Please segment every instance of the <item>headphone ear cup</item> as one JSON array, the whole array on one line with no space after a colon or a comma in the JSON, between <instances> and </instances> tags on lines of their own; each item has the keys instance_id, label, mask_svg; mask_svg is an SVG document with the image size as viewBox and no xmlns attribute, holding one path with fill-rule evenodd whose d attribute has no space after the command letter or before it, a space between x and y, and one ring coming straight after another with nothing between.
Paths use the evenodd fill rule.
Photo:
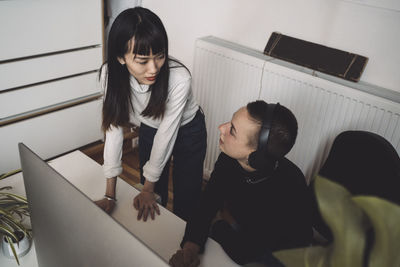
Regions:
<instances>
[{"instance_id":1,"label":"headphone ear cup","mask_svg":"<svg viewBox=\"0 0 400 267\"><path fill-rule=\"evenodd\" d=\"M249 165L253 168L257 170L265 171L269 170L273 171L275 167L276 160L273 160L267 156L262 153L262 151L257 150L249 154L248 161Z\"/></svg>"}]
</instances>

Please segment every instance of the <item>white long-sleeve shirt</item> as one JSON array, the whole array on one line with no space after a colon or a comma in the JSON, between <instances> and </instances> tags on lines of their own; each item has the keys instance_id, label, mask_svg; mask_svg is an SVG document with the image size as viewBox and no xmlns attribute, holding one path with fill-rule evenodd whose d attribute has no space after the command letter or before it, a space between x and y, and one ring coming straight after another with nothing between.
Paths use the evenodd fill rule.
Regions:
<instances>
[{"instance_id":1,"label":"white long-sleeve shirt","mask_svg":"<svg viewBox=\"0 0 400 267\"><path fill-rule=\"evenodd\" d=\"M131 75L130 79L131 89L131 99L134 112L130 114L130 122L138 126L142 123L157 129L152 148L150 158L143 167L143 174L146 179L151 182L157 182L166 163L170 157L175 143L179 127L189 123L194 117L198 109L198 105L194 99L191 88L191 77L189 72L183 67L174 62L170 62L170 72L168 94L165 112L163 118L155 119L148 117L144 117L140 114L147 106L151 93L149 90L149 85L142 85ZM105 177L109 178L117 176L122 172L121 160L122 156L123 132L122 127L116 127L112 126L106 133L106 137L104 151L104 162L103 169ZM105 93L106 85L106 74L107 70L105 67L100 78L101 86Z\"/></svg>"}]
</instances>

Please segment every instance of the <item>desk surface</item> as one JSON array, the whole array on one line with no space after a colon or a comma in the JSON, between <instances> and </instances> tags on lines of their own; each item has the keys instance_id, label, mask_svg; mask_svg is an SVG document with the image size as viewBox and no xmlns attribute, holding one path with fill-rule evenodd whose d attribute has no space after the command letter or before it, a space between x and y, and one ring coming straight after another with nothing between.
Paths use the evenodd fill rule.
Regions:
<instances>
[{"instance_id":1,"label":"desk surface","mask_svg":"<svg viewBox=\"0 0 400 267\"><path fill-rule=\"evenodd\" d=\"M136 220L137 212L132 205L133 198L140 192L121 179L118 179L116 191L118 201L115 209L112 214L112 217L145 243L164 259L168 262L169 258L179 249L179 245L183 237L185 226L185 222L160 205L161 216L156 216L155 221L149 220L146 222ZM95 200L104 194L105 186L105 181L102 169L100 165L79 151L75 151L48 162L50 165L67 179L91 199ZM211 239L208 239L204 253L201 259L201 266L238 266L227 256L219 245ZM25 195L25 191L23 185L22 174L19 173L0 182L0 186L5 185L9 185L13 186L13 192L18 194ZM20 259L21 267L37 267L37 263L34 244L31 251L26 255ZM0 266L17 266L14 260L6 259L0 254Z\"/></svg>"}]
</instances>

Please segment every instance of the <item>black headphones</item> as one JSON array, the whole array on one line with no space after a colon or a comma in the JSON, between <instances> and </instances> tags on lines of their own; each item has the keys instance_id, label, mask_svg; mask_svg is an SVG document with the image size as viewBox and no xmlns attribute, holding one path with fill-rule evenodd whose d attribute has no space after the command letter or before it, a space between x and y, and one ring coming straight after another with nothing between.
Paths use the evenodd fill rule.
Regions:
<instances>
[{"instance_id":1,"label":"black headphones","mask_svg":"<svg viewBox=\"0 0 400 267\"><path fill-rule=\"evenodd\" d=\"M274 157L273 157L268 153L267 146L274 113L276 109L281 104L277 103L278 104L266 104L268 105L267 109L267 113L262 122L262 125L260 131L257 150L251 153L248 158L248 162L251 167L257 170L266 171L273 171L276 169L278 160Z\"/></svg>"}]
</instances>

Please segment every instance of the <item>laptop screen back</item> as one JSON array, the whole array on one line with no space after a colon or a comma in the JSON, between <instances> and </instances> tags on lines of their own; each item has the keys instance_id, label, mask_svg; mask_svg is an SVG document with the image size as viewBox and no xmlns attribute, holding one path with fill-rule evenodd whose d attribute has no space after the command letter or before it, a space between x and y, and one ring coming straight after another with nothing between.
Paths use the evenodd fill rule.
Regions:
<instances>
[{"instance_id":1,"label":"laptop screen back","mask_svg":"<svg viewBox=\"0 0 400 267\"><path fill-rule=\"evenodd\" d=\"M22 143L19 143L19 149L25 187L31 214L31 220L36 251L39 266L43 267L92 266L100 267L105 266L169 266L165 261L116 221L99 208L84 194Z\"/></svg>"}]
</instances>

